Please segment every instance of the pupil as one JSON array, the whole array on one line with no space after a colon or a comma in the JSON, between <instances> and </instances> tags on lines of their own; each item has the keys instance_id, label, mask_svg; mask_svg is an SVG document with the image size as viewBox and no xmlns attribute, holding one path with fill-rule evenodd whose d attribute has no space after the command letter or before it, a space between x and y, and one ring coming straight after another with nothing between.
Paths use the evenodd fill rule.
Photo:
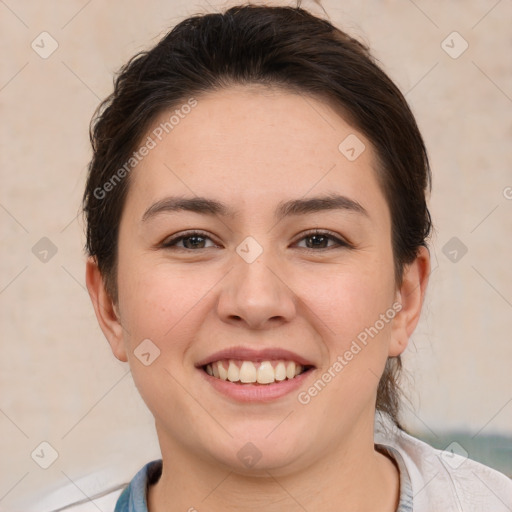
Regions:
<instances>
[{"instance_id":1,"label":"pupil","mask_svg":"<svg viewBox=\"0 0 512 512\"><path fill-rule=\"evenodd\" d=\"M184 239L184 243L185 247L190 248L195 248L200 247L198 248L203 248L204 242L204 237L198 236L190 236ZM189 242L193 240L194 242L192 243ZM202 240L202 245L201 243Z\"/></svg>"},{"instance_id":2,"label":"pupil","mask_svg":"<svg viewBox=\"0 0 512 512\"><path fill-rule=\"evenodd\" d=\"M310 240L315 241L311 244L307 243L308 247L318 247L320 246L325 247L325 244L321 242L325 242L327 238L326 237L325 235L310 235L312 236L308 237ZM320 241L320 244L316 243Z\"/></svg>"}]
</instances>

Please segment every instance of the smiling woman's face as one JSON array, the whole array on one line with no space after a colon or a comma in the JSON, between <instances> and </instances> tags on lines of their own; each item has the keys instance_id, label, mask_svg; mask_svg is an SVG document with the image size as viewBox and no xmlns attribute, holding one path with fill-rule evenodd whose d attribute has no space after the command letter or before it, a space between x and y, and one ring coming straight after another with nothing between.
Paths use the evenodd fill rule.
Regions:
<instances>
[{"instance_id":1,"label":"smiling woman's face","mask_svg":"<svg viewBox=\"0 0 512 512\"><path fill-rule=\"evenodd\" d=\"M398 354L404 349L418 312L406 308L396 315L395 301L403 302L403 292L395 286L390 211L376 177L375 156L369 141L322 101L278 90L236 87L198 97L198 105L134 169L120 225L118 255L118 315L123 328L102 324L116 356L129 361L136 385L155 418L162 450L181 451L205 462L222 463L243 471L245 451L262 455L257 467L290 471L327 457L338 447L360 449L360 440L371 441L377 386L388 356ZM243 360L258 362L307 362L312 368L299 377L270 384L247 384L224 382L207 374L202 364L219 360L235 359L237 368ZM365 150L352 162L337 147L352 134L365 144ZM178 208L173 199L206 199L219 204L188 203L190 208ZM352 343L370 327L372 334L358 352ZM320 391L307 392L324 375ZM247 349L243 352L217 355L225 349ZM330 203L312 199L341 196ZM154 126L170 116L166 112ZM353 357L344 356L352 348Z\"/></svg>"}]
</instances>

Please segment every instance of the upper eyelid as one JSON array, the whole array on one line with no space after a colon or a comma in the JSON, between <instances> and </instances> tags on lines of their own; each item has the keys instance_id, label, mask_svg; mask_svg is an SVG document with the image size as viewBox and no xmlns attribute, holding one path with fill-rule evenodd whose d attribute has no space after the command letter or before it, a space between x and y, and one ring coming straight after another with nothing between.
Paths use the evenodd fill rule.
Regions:
<instances>
[{"instance_id":1,"label":"upper eyelid","mask_svg":"<svg viewBox=\"0 0 512 512\"><path fill-rule=\"evenodd\" d=\"M211 240L216 243L214 237L213 237L209 234L200 230L189 230L191 231L186 231L180 234L172 235L167 237L163 240L162 244L165 244L168 239L169 241L170 242L176 242L181 240L181 239L190 237L198 235Z\"/></svg>"}]
</instances>

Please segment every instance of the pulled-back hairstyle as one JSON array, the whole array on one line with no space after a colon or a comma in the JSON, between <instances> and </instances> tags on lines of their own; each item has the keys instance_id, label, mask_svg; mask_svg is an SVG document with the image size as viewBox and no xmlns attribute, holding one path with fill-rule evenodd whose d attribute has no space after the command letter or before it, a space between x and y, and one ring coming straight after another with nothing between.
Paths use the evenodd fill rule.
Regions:
<instances>
[{"instance_id":1,"label":"pulled-back hairstyle","mask_svg":"<svg viewBox=\"0 0 512 512\"><path fill-rule=\"evenodd\" d=\"M430 168L423 140L407 102L396 86L375 62L367 47L326 21L301 8L299 2L297 7L278 7L247 5L233 7L222 13L195 15L178 24L150 50L135 55L120 71L115 80L113 93L100 104L91 123L90 134L93 151L83 201L86 224L86 252L95 258L110 297L117 303L117 250L119 225L130 180L126 165L159 114L187 103L191 98L234 85L261 84L320 98L339 109L345 120L369 139L377 156L377 176L391 213L393 250L396 284L401 284L404 266L414 261L420 246L425 246L431 230L431 221L426 202L426 193L430 188ZM377 410L388 413L397 425L401 426L398 417L400 398L398 382L402 362L399 356L389 358L379 384L376 405Z\"/></svg>"}]
</instances>

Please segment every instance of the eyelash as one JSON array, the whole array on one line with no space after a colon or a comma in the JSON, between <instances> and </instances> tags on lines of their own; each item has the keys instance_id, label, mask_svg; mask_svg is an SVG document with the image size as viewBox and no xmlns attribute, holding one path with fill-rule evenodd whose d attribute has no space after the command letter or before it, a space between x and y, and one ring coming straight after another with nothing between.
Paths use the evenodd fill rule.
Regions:
<instances>
[{"instance_id":1,"label":"eyelash","mask_svg":"<svg viewBox=\"0 0 512 512\"><path fill-rule=\"evenodd\" d=\"M314 236L322 236L326 237L330 240L336 242L337 246L333 246L317 249L304 247L300 249L311 252L316 252L342 248L354 248L351 244L345 240L342 239L330 232L325 230L316 230L312 230L305 233L295 243ZM182 247L176 247L176 244L185 239L197 236L210 240L215 243L207 233L195 230L197 231L190 231L171 238L166 239L161 245L161 248L169 249L173 248L180 250L189 252L201 250L202 249L190 249ZM205 250L212 247L206 247Z\"/></svg>"}]
</instances>

